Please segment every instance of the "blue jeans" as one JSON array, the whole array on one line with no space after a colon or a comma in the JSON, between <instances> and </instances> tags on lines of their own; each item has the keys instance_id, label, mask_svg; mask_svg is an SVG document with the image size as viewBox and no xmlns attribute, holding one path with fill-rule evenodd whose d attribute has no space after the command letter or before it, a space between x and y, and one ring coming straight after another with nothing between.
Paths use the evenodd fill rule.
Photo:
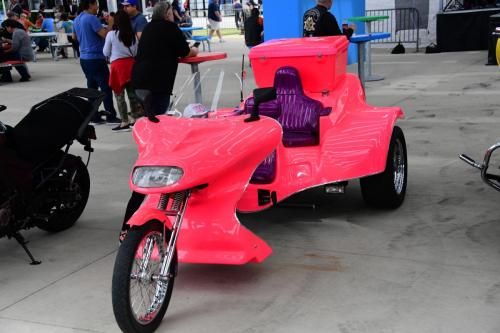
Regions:
<instances>
[{"instance_id":1,"label":"blue jeans","mask_svg":"<svg viewBox=\"0 0 500 333\"><path fill-rule=\"evenodd\" d=\"M87 87L93 89L99 89L106 95L104 101L103 100L105 110L111 114L106 116L108 120L116 118L116 111L113 105L113 96L112 91L109 85L109 74L110 74L108 66L104 59L80 59L81 67L86 77L87 81Z\"/></svg>"}]
</instances>

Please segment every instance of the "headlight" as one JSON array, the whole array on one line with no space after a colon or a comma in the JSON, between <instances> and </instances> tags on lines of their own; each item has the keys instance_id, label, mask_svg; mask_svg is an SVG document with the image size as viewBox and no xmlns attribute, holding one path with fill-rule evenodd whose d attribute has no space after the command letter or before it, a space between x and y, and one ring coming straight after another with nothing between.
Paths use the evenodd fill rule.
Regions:
<instances>
[{"instance_id":1,"label":"headlight","mask_svg":"<svg viewBox=\"0 0 500 333\"><path fill-rule=\"evenodd\" d=\"M175 167L152 167L147 166L143 167L137 167L134 171L132 178L132 183L138 187L149 188L156 188L168 186L174 184L180 180L183 175L183 170L179 168Z\"/></svg>"}]
</instances>

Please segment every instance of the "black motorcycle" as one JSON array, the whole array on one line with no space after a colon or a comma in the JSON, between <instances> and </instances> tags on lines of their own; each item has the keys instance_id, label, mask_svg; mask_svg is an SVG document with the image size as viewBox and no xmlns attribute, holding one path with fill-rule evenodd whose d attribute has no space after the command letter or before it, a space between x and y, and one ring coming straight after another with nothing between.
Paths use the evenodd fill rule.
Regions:
<instances>
[{"instance_id":1,"label":"black motorcycle","mask_svg":"<svg viewBox=\"0 0 500 333\"><path fill-rule=\"evenodd\" d=\"M478 163L473 159L465 154L460 154L459 158L468 164L481 171L481 177L484 182L498 191L500 191L500 175L489 172L488 171L490 168L490 160L493 154L496 150L500 148L500 142L493 145L486 151L484 159L482 164Z\"/></svg>"},{"instance_id":2,"label":"black motorcycle","mask_svg":"<svg viewBox=\"0 0 500 333\"><path fill-rule=\"evenodd\" d=\"M0 122L0 237L15 238L30 257L32 265L40 264L30 252L20 231L34 227L51 232L62 231L72 226L78 219L84 210L89 196L90 182L87 166L92 152L91 140L96 139L95 130L89 123L95 114L104 97L103 93L90 89L74 88L34 105L30 111L14 128ZM85 164L80 157L67 153L75 140L82 144L89 155ZM1 105L0 112L7 108Z\"/></svg>"}]
</instances>

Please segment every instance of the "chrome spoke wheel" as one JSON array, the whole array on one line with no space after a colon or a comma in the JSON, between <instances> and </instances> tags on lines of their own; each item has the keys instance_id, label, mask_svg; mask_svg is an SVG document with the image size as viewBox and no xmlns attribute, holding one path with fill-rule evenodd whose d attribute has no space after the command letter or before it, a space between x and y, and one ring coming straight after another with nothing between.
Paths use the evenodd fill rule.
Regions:
<instances>
[{"instance_id":1,"label":"chrome spoke wheel","mask_svg":"<svg viewBox=\"0 0 500 333\"><path fill-rule=\"evenodd\" d=\"M404 185L405 179L405 171L406 167L404 153L404 149L403 144L399 139L395 141L393 156L393 162L394 186L395 190L398 195L402 193Z\"/></svg>"},{"instance_id":2,"label":"chrome spoke wheel","mask_svg":"<svg viewBox=\"0 0 500 333\"><path fill-rule=\"evenodd\" d=\"M152 231L145 236L139 245L136 251L130 276L130 303L132 312L136 320L143 325L149 324L155 319L164 301L167 292L168 282L153 279L153 276L159 275L162 262L165 257L163 246L163 233L156 231Z\"/></svg>"},{"instance_id":3,"label":"chrome spoke wheel","mask_svg":"<svg viewBox=\"0 0 500 333\"><path fill-rule=\"evenodd\" d=\"M157 220L151 220L140 226L130 228L118 251L113 272L112 295L113 311L118 324L123 332L152 332L160 325L169 305L172 294L177 268L177 258L175 250L170 267L165 272L161 272L168 254L165 239L169 240L172 232Z\"/></svg>"}]
</instances>

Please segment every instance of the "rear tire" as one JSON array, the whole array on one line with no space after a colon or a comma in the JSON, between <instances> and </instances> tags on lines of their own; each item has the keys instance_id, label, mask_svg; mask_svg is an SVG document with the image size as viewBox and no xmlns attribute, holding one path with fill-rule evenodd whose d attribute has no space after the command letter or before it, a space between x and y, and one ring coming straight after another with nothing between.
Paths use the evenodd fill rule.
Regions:
<instances>
[{"instance_id":1,"label":"rear tire","mask_svg":"<svg viewBox=\"0 0 500 333\"><path fill-rule=\"evenodd\" d=\"M57 195L57 191L63 191L72 193L75 197L74 200L68 200L64 202L58 202L55 204L50 204L43 208L42 214L49 216L47 220L37 223L37 227L43 230L51 232L58 232L69 228L74 225L81 215L86 206L89 197L90 185L90 177L86 166L80 158L72 155L68 155L63 165L59 171L47 185L47 191L44 195ZM76 170L73 182L71 183L70 179Z\"/></svg>"},{"instance_id":2,"label":"rear tire","mask_svg":"<svg viewBox=\"0 0 500 333\"><path fill-rule=\"evenodd\" d=\"M407 154L405 138L401 128L395 126L393 130L388 152L385 171L383 173L367 177L360 179L361 189L363 198L368 205L378 208L393 209L397 208L403 203L406 193L408 169Z\"/></svg>"},{"instance_id":3,"label":"rear tire","mask_svg":"<svg viewBox=\"0 0 500 333\"><path fill-rule=\"evenodd\" d=\"M168 234L164 235L164 225L158 221L151 221L141 226L130 229L119 249L115 262L112 283L112 299L114 315L118 325L123 332L136 332L140 333L153 332L160 324L167 310L170 301L177 269L177 257L175 252L169 271L172 277L166 282L154 281L150 279L151 274L158 274L164 257L168 254L159 255L158 244L163 244L164 237L170 238L171 231L166 230ZM145 255L148 240L153 243L153 255L156 248L156 256L154 255L147 261L145 273L147 277L141 278L139 265L143 262ZM140 305L133 301L140 301ZM141 309L142 305L145 314Z\"/></svg>"}]
</instances>

